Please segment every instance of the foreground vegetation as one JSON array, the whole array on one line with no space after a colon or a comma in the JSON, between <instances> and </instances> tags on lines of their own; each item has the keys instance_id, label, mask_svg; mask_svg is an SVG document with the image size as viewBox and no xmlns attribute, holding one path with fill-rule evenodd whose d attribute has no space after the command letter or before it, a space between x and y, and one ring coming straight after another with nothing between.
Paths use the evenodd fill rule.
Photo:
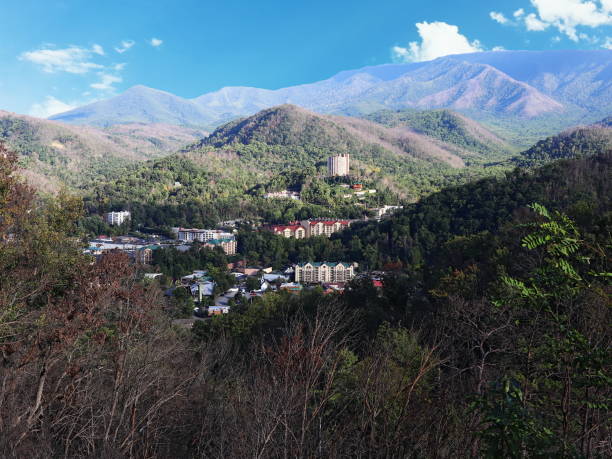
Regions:
<instances>
[{"instance_id":1,"label":"foreground vegetation","mask_svg":"<svg viewBox=\"0 0 612 459\"><path fill-rule=\"evenodd\" d=\"M14 155L0 151L0 453L2 457L609 457L610 342L610 225L609 155L561 162L534 172L516 172L501 180L487 180L435 194L381 225L368 224L327 242L312 240L307 244L330 244L373 267L386 267L382 291L366 277L355 280L343 295L326 296L316 289L299 295L273 294L188 330L174 327L166 312L168 301L157 284L141 282L141 273L120 254L109 254L96 264L80 254L76 222L83 209L80 200L64 195L43 203L14 176ZM262 246L245 231L240 243L253 259L267 256ZM198 259L219 266L227 259L207 252ZM176 263L166 257L168 269Z\"/></svg>"}]
</instances>

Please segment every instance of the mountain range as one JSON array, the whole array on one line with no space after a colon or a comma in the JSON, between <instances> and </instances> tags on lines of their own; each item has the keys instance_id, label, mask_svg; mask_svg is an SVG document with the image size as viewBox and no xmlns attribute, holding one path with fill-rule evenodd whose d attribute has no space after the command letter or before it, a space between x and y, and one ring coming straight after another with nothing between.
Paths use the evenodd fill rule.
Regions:
<instances>
[{"instance_id":1,"label":"mountain range","mask_svg":"<svg viewBox=\"0 0 612 459\"><path fill-rule=\"evenodd\" d=\"M164 123L180 125L213 127L240 116L247 116L270 107L289 103L322 113L360 116L381 110L451 108L478 120L504 119L511 123L518 120L549 120L551 133L572 125L593 122L608 115L612 104L612 50L573 51L500 51L448 56L428 62L378 65L340 73L323 81L273 90L245 87L228 87L190 99L143 86L135 86L117 96L50 117L68 123L101 126L124 123Z\"/></svg>"}]
</instances>

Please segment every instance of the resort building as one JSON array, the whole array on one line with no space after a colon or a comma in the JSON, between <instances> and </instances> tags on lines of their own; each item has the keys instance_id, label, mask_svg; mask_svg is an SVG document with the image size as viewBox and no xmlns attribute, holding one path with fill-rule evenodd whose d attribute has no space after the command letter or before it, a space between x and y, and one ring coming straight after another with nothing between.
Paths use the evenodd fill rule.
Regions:
<instances>
[{"instance_id":1,"label":"resort building","mask_svg":"<svg viewBox=\"0 0 612 459\"><path fill-rule=\"evenodd\" d=\"M295 265L295 282L302 283L331 283L346 282L350 280L354 277L354 264L343 262L306 262Z\"/></svg>"},{"instance_id":2,"label":"resort building","mask_svg":"<svg viewBox=\"0 0 612 459\"><path fill-rule=\"evenodd\" d=\"M286 225L273 225L269 228L274 234L282 236L286 238L292 238L301 239L307 237L306 230L302 225L297 223Z\"/></svg>"},{"instance_id":3,"label":"resort building","mask_svg":"<svg viewBox=\"0 0 612 459\"><path fill-rule=\"evenodd\" d=\"M335 232L340 231L349 227L352 222L349 220L306 220L299 222L291 222L286 225L272 225L266 228L276 234L288 238L295 238L300 239L315 236L323 235L328 237Z\"/></svg>"},{"instance_id":4,"label":"resort building","mask_svg":"<svg viewBox=\"0 0 612 459\"><path fill-rule=\"evenodd\" d=\"M352 221L348 220L305 220L300 223L306 229L306 237L318 236L323 235L328 237L334 233L345 229L349 227Z\"/></svg>"},{"instance_id":5,"label":"resort building","mask_svg":"<svg viewBox=\"0 0 612 459\"><path fill-rule=\"evenodd\" d=\"M226 255L232 255L236 254L237 246L237 241L233 238L214 239L210 239L204 246L210 248L221 247Z\"/></svg>"}]
</instances>

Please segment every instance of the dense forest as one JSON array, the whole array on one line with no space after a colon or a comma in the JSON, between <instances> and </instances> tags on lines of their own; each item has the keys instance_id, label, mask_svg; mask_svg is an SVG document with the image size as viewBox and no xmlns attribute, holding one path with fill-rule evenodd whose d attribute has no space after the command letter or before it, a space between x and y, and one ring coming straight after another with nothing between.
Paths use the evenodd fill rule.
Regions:
<instances>
[{"instance_id":1,"label":"dense forest","mask_svg":"<svg viewBox=\"0 0 612 459\"><path fill-rule=\"evenodd\" d=\"M515 171L433 193L388 220L358 224L331 239L289 240L243 228L238 237L242 257L279 266L302 257L349 257L367 268L384 270L381 289L366 276L356 278L341 296L311 289L299 295L272 293L232 309L232 313L195 324L191 330L172 325L168 299L157 281L143 281L142 272L123 255L115 252L94 263L81 253L83 201L66 193L42 200L15 175L16 156L2 148L0 160L0 456L7 457L535 457L609 457L612 452L609 436L610 364L610 267L610 153L558 161L537 169ZM156 261L170 278L203 264L222 280L228 259L218 251L198 249L183 254L173 251L155 253ZM201 180L201 194L212 192L209 175L179 175L193 166L187 163L171 174L174 158L159 173L158 182ZM124 185L137 197L161 189L137 177Z\"/></svg>"},{"instance_id":2,"label":"dense forest","mask_svg":"<svg viewBox=\"0 0 612 459\"><path fill-rule=\"evenodd\" d=\"M458 113L444 109L426 111L412 110L399 110L395 111L385 110L369 114L366 118L389 127L406 127L440 140L483 155L482 160L500 159L512 151L513 147L504 140L484 126Z\"/></svg>"},{"instance_id":3,"label":"dense forest","mask_svg":"<svg viewBox=\"0 0 612 459\"><path fill-rule=\"evenodd\" d=\"M554 136L552 136L540 141L517 157L512 159L513 164L523 167L532 167L542 165L549 161L559 159L593 155L602 152L608 152L612 151L612 131L609 127L610 122L608 118L592 126L574 128Z\"/></svg>"}]
</instances>

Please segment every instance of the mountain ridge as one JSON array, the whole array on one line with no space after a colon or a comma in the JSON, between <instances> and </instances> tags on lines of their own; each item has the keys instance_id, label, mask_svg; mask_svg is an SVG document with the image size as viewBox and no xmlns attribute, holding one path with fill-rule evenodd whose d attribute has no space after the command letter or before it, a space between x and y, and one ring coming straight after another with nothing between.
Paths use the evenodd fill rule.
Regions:
<instances>
[{"instance_id":1,"label":"mountain ridge","mask_svg":"<svg viewBox=\"0 0 612 459\"><path fill-rule=\"evenodd\" d=\"M133 121L151 122L157 121L196 126L217 126L236 117L248 116L266 108L289 103L322 113L349 114L362 114L384 109L419 108L454 108L482 121L486 116L501 115L522 120L556 117L555 131L589 118L593 121L606 115L612 103L612 85L606 75L612 75L612 50L593 51L500 51L448 56L426 62L403 64L387 64L342 72L322 81L272 90L244 86L223 88L191 99L182 98L163 91L137 86L110 100L97 102L62 114L55 115L50 118L77 124L105 125Z\"/></svg>"}]
</instances>

